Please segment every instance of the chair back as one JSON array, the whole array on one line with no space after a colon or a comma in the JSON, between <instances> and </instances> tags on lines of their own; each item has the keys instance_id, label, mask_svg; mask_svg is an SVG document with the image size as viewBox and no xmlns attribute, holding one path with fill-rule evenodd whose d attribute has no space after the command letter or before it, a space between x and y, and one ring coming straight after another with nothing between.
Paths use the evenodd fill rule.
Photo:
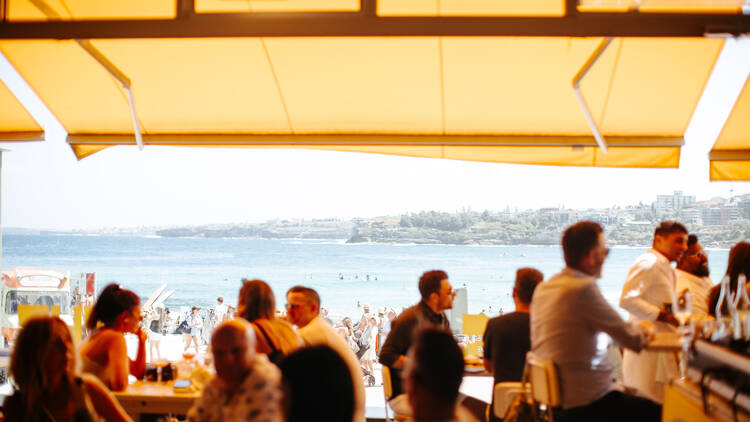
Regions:
<instances>
[{"instance_id":1,"label":"chair back","mask_svg":"<svg viewBox=\"0 0 750 422\"><path fill-rule=\"evenodd\" d=\"M536 402L544 404L548 408L557 407L561 404L560 397L559 380L554 362L548 359L543 359L530 351L526 356L527 368L532 397Z\"/></svg>"},{"instance_id":2,"label":"chair back","mask_svg":"<svg viewBox=\"0 0 750 422\"><path fill-rule=\"evenodd\" d=\"M60 306L54 305L49 306L47 305L24 305L22 304L17 307L19 326L23 327L28 320L34 317L41 316L60 316Z\"/></svg>"},{"instance_id":3,"label":"chair back","mask_svg":"<svg viewBox=\"0 0 750 422\"><path fill-rule=\"evenodd\" d=\"M525 389L523 382L501 382L494 385L493 400L493 412L496 417L501 419L504 418L509 407L517 395L525 390L528 394L528 384Z\"/></svg>"},{"instance_id":4,"label":"chair back","mask_svg":"<svg viewBox=\"0 0 750 422\"><path fill-rule=\"evenodd\" d=\"M391 399L393 394L393 390L392 383L390 368L386 365L382 365L382 380L384 395L386 401Z\"/></svg>"}]
</instances>

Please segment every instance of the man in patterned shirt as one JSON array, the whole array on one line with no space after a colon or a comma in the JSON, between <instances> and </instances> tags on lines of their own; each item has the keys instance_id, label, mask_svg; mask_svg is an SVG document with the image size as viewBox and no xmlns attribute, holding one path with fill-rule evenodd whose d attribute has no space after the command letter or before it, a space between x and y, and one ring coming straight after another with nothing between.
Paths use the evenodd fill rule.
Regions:
<instances>
[{"instance_id":1,"label":"man in patterned shirt","mask_svg":"<svg viewBox=\"0 0 750 422\"><path fill-rule=\"evenodd\" d=\"M283 418L280 407L280 372L264 355L255 353L255 341L254 330L245 320L238 319L225 322L218 326L212 336L211 343L216 375L207 385L188 413L187 420L193 422L210 422L235 420L281 422Z\"/></svg>"}]
</instances>

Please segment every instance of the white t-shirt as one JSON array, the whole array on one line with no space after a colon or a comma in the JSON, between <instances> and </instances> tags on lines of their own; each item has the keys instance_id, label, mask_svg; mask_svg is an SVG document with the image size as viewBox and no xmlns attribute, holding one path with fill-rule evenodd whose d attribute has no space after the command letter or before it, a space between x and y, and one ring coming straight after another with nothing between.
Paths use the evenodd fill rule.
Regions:
<instances>
[{"instance_id":1,"label":"white t-shirt","mask_svg":"<svg viewBox=\"0 0 750 422\"><path fill-rule=\"evenodd\" d=\"M226 315L228 310L228 306L226 304L222 303L221 304L217 304L215 307L215 315L218 322L222 322L224 319Z\"/></svg>"}]
</instances>

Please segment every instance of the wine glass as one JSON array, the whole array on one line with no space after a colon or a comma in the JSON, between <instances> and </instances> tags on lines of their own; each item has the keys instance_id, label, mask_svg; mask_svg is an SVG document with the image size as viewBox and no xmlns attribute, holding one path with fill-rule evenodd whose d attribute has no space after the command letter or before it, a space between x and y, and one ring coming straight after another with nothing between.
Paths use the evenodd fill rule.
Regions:
<instances>
[{"instance_id":1,"label":"wine glass","mask_svg":"<svg viewBox=\"0 0 750 422\"><path fill-rule=\"evenodd\" d=\"M686 376L687 356L689 349L690 341L689 343L690 331L687 325L690 318L692 310L691 296L688 289L685 289L680 292L677 292L673 301L673 310L675 318L680 322L679 331L683 339L682 347L683 349L680 358L679 366L680 370L680 378L684 380Z\"/></svg>"}]
</instances>

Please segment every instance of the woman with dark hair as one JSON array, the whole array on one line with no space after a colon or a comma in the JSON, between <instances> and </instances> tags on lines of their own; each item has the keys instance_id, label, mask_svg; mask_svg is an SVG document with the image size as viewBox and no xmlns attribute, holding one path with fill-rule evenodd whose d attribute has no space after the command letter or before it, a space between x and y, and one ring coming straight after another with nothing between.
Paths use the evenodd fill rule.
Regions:
<instances>
[{"instance_id":1,"label":"woman with dark hair","mask_svg":"<svg viewBox=\"0 0 750 422\"><path fill-rule=\"evenodd\" d=\"M354 389L351 374L346 364L339 354L326 345L302 348L287 356L281 366L283 395L282 406L285 422L298 422L321 420L332 422L351 422L354 414Z\"/></svg>"},{"instance_id":2,"label":"woman with dark hair","mask_svg":"<svg viewBox=\"0 0 750 422\"><path fill-rule=\"evenodd\" d=\"M275 298L269 285L263 281L257 280L244 280L239 294L238 315L251 323L255 331L257 352L267 354L270 360L278 365L285 356L301 346L302 342L289 323L275 318Z\"/></svg>"},{"instance_id":3,"label":"woman with dark hair","mask_svg":"<svg viewBox=\"0 0 750 422\"><path fill-rule=\"evenodd\" d=\"M82 371L96 376L113 391L121 391L125 389L128 383L128 374L132 374L137 378L142 378L145 372L146 348L146 340L147 336L140 326L141 317L140 298L133 292L122 288L116 284L110 284L103 289L91 312L86 324L91 334L82 345L79 352L82 359ZM132 333L138 336L138 352L135 360L130 360L127 354L127 348L124 333Z\"/></svg>"},{"instance_id":4,"label":"woman with dark hair","mask_svg":"<svg viewBox=\"0 0 750 422\"><path fill-rule=\"evenodd\" d=\"M725 277L729 277L729 283L730 289L733 294L737 291L738 284L740 281L740 275L744 275L745 279L745 288L748 288L747 282L750 281L750 243L746 242L739 242L730 249ZM722 283L720 282L710 290L708 301L708 314L715 317L716 315L716 309L719 299ZM726 303L726 295L722 304L721 312L723 316L727 316L728 310Z\"/></svg>"},{"instance_id":5,"label":"woman with dark hair","mask_svg":"<svg viewBox=\"0 0 750 422\"><path fill-rule=\"evenodd\" d=\"M71 335L65 323L57 317L36 317L26 322L24 327L18 336L9 368L15 390L13 394L4 401L3 408L5 418L10 421L33 422L92 421L103 419L110 421L131 421L112 395L97 378L89 375L77 376L75 372L75 357Z\"/></svg>"}]
</instances>

